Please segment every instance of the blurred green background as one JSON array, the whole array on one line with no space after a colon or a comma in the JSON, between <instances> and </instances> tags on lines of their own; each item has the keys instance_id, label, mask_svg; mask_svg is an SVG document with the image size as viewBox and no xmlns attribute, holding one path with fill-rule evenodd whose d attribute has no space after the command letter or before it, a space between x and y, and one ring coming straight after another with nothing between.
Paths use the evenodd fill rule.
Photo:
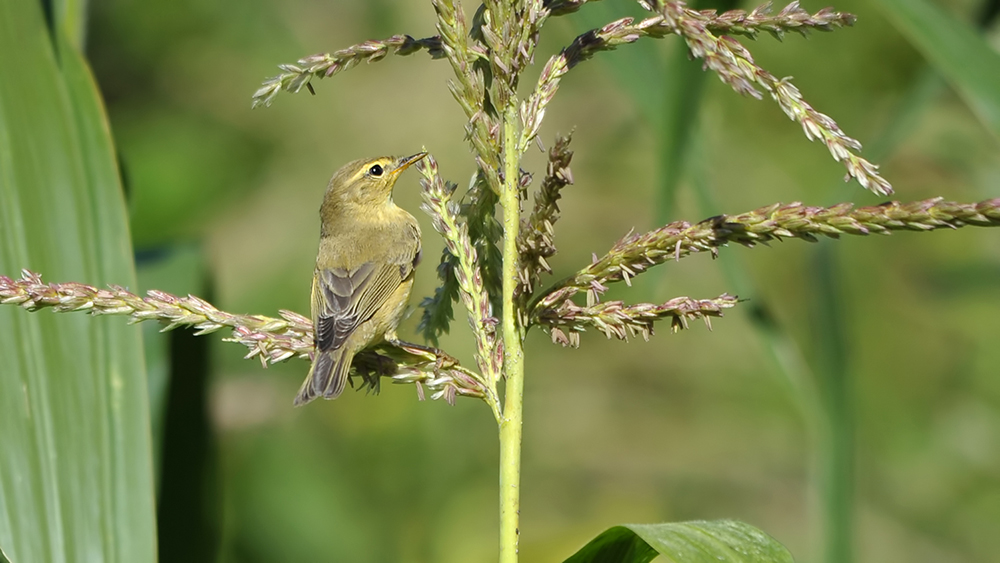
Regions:
<instances>
[{"instance_id":1,"label":"blurred green background","mask_svg":"<svg viewBox=\"0 0 1000 563\"><path fill-rule=\"evenodd\" d=\"M738 292L750 299L713 326L626 344L589 332L578 350L555 347L540 330L528 335L521 549L525 562L562 560L595 534L613 524L736 517L766 530L803 561L823 560L830 490L852 514L856 560L881 562L986 562L1000 552L1000 278L1000 233L973 229L722 250L724 262L701 256L663 266L609 297L637 301ZM128 194L141 286L207 295L223 310L274 315L280 308L305 312L318 232L317 209L329 176L344 162L359 157L431 150L446 177L464 185L474 169L463 135L464 116L447 91L450 66L421 54L365 65L315 84L318 96L280 94L272 108L250 111L250 95L279 63L398 33L434 35L434 14L429 3L398 0L172 1L107 0L90 5L85 49L107 103ZM497 437L488 408L472 399L445 404L417 401L413 387L386 385L379 397L356 394L294 410L290 403L308 367L297 360L264 370L238 347L213 337L161 336L146 328L156 440L163 444L159 516L161 561L475 562L493 560L497 545ZM678 39L624 46L573 69L548 113L543 140L575 127L574 185L566 191L556 238L561 252L551 262L558 277L579 267L631 229L648 230L666 221L745 211L775 202L876 204L879 200L853 183L839 183L844 170L770 102L741 98L712 76L681 114L694 117L686 170L674 195L665 195L664 149L676 138L668 92L684 81L667 83L660 70L678 62ZM917 106L879 160L902 201L939 196L965 202L1000 196L999 143L953 91L935 82L924 61L874 1L840 0L835 7L859 15L857 26L836 33L746 42L760 64L778 76L794 76L806 99L867 145L887 134L908 102ZM631 1L608 0L549 23L521 91L529 89L545 59L585 30L638 11ZM433 291L440 244L419 208L416 173L398 184L395 201L418 215L424 229L425 263L417 272L413 304ZM469 362L472 342L461 315L441 347ZM984 12L981 1L937 2L960 20L973 22ZM527 163L540 179L545 155L533 150ZM419 310L402 326L401 337L414 340ZM826 476L830 455L854 471ZM995 26L986 30L995 47L1000 39Z\"/></svg>"}]
</instances>

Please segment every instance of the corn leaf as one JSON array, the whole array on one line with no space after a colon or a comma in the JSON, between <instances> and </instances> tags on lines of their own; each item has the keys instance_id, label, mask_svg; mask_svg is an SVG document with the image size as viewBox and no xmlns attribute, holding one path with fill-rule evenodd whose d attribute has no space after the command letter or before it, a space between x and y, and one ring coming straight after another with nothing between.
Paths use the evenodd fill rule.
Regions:
<instances>
[{"instance_id":1,"label":"corn leaf","mask_svg":"<svg viewBox=\"0 0 1000 563\"><path fill-rule=\"evenodd\" d=\"M34 314L8 306L0 309L0 546L11 562L148 562L156 559L152 468L147 394L140 332L117 318L93 318L83 315ZM110 283L135 287L135 276L123 194L106 118L95 83L80 52L67 40L62 26L49 28L40 2L0 2L0 174L0 275L17 276L21 267L44 273L51 280L75 280L101 286Z\"/></svg>"},{"instance_id":2,"label":"corn leaf","mask_svg":"<svg viewBox=\"0 0 1000 563\"><path fill-rule=\"evenodd\" d=\"M774 539L754 527L738 521L722 520L718 521L694 521L681 523L633 524L612 527L601 534L568 559L564 563L646 563L659 555L666 561L677 563L792 563L793 559L788 551Z\"/></svg>"}]
</instances>

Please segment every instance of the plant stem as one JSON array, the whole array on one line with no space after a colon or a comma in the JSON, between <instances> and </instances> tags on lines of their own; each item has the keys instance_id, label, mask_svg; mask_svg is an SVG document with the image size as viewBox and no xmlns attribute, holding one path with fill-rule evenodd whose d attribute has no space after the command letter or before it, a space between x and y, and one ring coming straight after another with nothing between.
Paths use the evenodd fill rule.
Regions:
<instances>
[{"instance_id":1,"label":"plant stem","mask_svg":"<svg viewBox=\"0 0 1000 563\"><path fill-rule=\"evenodd\" d=\"M519 166L516 142L516 126L517 120L516 103L510 102L504 112L504 179L501 197L504 227L503 262L503 300L502 323L504 352L505 404L500 429L500 563L516 563L518 559L519 513L519 485L522 424L523 365L522 334L518 327L514 298L518 264L517 239L520 220L520 209L518 179Z\"/></svg>"},{"instance_id":2,"label":"plant stem","mask_svg":"<svg viewBox=\"0 0 1000 563\"><path fill-rule=\"evenodd\" d=\"M820 491L823 514L824 561L828 563L851 563L854 559L854 480L854 425L850 375L848 364L849 351L843 314L844 303L841 298L835 249L830 245L824 245L817 254L815 270L818 289L815 317L819 334L824 335L818 346L817 374L820 399L819 405L825 420L820 443Z\"/></svg>"}]
</instances>

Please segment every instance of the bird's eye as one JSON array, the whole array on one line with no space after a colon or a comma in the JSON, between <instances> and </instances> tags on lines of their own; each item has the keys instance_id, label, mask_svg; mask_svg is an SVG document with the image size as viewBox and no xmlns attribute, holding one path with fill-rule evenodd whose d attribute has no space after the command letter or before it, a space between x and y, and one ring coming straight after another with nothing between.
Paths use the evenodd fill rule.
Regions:
<instances>
[{"instance_id":1,"label":"bird's eye","mask_svg":"<svg viewBox=\"0 0 1000 563\"><path fill-rule=\"evenodd\" d=\"M369 168L368 173L373 176L381 176L383 173L383 169L380 165L376 164Z\"/></svg>"}]
</instances>

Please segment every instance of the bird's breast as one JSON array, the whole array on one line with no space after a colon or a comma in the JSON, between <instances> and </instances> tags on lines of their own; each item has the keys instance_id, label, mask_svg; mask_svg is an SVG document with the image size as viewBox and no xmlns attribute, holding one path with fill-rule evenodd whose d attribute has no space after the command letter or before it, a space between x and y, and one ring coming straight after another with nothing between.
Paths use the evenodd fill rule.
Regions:
<instances>
[{"instance_id":1,"label":"bird's breast","mask_svg":"<svg viewBox=\"0 0 1000 563\"><path fill-rule=\"evenodd\" d=\"M317 268L325 268L336 267L353 269L366 262L380 262L387 263L408 262L414 256L419 245L420 230L414 217L394 204L381 208L342 214L324 227L320 242L320 249L317 260Z\"/></svg>"}]
</instances>

